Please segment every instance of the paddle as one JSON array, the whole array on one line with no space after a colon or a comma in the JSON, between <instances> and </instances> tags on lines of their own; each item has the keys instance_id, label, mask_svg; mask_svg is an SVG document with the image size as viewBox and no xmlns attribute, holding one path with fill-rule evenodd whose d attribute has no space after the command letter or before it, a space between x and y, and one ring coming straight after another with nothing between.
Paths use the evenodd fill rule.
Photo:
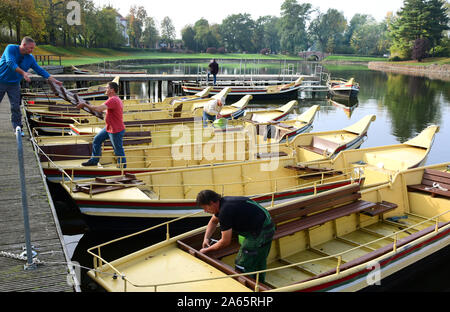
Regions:
<instances>
[{"instance_id":1,"label":"paddle","mask_svg":"<svg viewBox=\"0 0 450 312\"><path fill-rule=\"evenodd\" d=\"M67 101L76 106L81 103L88 103L89 105L89 102L85 100L80 98L77 93L73 93L67 90L61 85L61 86L49 80L48 82L54 94L59 97ZM104 118L103 113L90 110L88 107L83 107L82 109L87 112L103 120Z\"/></svg>"}]
</instances>

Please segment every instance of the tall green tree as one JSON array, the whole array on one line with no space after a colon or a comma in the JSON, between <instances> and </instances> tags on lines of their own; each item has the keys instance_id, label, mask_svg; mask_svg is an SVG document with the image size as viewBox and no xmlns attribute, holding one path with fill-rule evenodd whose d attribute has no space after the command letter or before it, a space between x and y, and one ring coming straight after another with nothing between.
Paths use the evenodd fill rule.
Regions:
<instances>
[{"instance_id":1,"label":"tall green tree","mask_svg":"<svg viewBox=\"0 0 450 312\"><path fill-rule=\"evenodd\" d=\"M255 25L253 20L251 18L250 14L246 13L239 13L230 15L222 21L220 28L220 33L223 39L223 42L228 51L237 52L244 52L242 51L254 52L255 50L252 41L253 34Z\"/></svg>"},{"instance_id":2,"label":"tall green tree","mask_svg":"<svg viewBox=\"0 0 450 312\"><path fill-rule=\"evenodd\" d=\"M127 17L128 25L128 34L130 39L130 43L132 47L141 47L141 38L143 31L144 22L147 16L147 12L143 6L132 6L129 13Z\"/></svg>"},{"instance_id":3,"label":"tall green tree","mask_svg":"<svg viewBox=\"0 0 450 312\"><path fill-rule=\"evenodd\" d=\"M144 21L144 28L141 40L141 42L144 47L148 47L153 48L155 47L160 38L159 32L156 26L155 20L151 17L146 17Z\"/></svg>"},{"instance_id":4,"label":"tall green tree","mask_svg":"<svg viewBox=\"0 0 450 312\"><path fill-rule=\"evenodd\" d=\"M195 36L196 34L194 29L192 25L186 25L182 30L181 32L182 38L183 43L186 48L192 51L196 51L197 45L196 46Z\"/></svg>"},{"instance_id":5,"label":"tall green tree","mask_svg":"<svg viewBox=\"0 0 450 312\"><path fill-rule=\"evenodd\" d=\"M161 23L161 41L165 43L170 47L173 43L175 39L175 28L172 21L167 15L166 17L164 17Z\"/></svg>"},{"instance_id":6,"label":"tall green tree","mask_svg":"<svg viewBox=\"0 0 450 312\"><path fill-rule=\"evenodd\" d=\"M343 41L343 36L347 26L347 22L342 12L335 9L330 9L324 14L320 13L311 23L309 29L312 38L318 41L322 51L331 53L336 51L336 44Z\"/></svg>"},{"instance_id":7,"label":"tall green tree","mask_svg":"<svg viewBox=\"0 0 450 312\"><path fill-rule=\"evenodd\" d=\"M312 11L312 5L309 3L303 3L299 4L296 0L285 0L281 7L280 30L279 34L280 36L280 43L281 49L291 54L295 54L308 48L309 44L308 33L307 35L306 25L311 16Z\"/></svg>"},{"instance_id":8,"label":"tall green tree","mask_svg":"<svg viewBox=\"0 0 450 312\"><path fill-rule=\"evenodd\" d=\"M447 29L449 19L444 4L443 0L405 0L404 5L398 13L397 17L392 24L392 30L391 34L393 39L393 44L391 48L391 53L405 57L410 57L413 44L416 39L425 38L429 39L433 47L440 41L443 36L443 31Z\"/></svg>"},{"instance_id":9,"label":"tall green tree","mask_svg":"<svg viewBox=\"0 0 450 312\"><path fill-rule=\"evenodd\" d=\"M365 55L382 55L387 52L386 39L386 24L382 22L383 23L378 23L371 17L365 24L359 27L354 31L350 41L351 46L354 50L356 54Z\"/></svg>"},{"instance_id":10,"label":"tall green tree","mask_svg":"<svg viewBox=\"0 0 450 312\"><path fill-rule=\"evenodd\" d=\"M279 28L278 24L279 18L274 16L268 16L259 17L255 22L255 26L252 40L256 52L258 52L265 48L269 49L274 52L279 51L280 44L279 43L279 38L278 34Z\"/></svg>"}]
</instances>

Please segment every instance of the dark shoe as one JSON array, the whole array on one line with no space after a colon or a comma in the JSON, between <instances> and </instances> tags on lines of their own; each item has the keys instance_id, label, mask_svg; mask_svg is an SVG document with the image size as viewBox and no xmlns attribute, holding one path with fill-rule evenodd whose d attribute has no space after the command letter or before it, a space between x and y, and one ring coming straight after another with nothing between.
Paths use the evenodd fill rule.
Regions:
<instances>
[{"instance_id":1,"label":"dark shoe","mask_svg":"<svg viewBox=\"0 0 450 312\"><path fill-rule=\"evenodd\" d=\"M85 166L97 166L98 163L90 159L89 161L85 162L84 162L80 165Z\"/></svg>"}]
</instances>

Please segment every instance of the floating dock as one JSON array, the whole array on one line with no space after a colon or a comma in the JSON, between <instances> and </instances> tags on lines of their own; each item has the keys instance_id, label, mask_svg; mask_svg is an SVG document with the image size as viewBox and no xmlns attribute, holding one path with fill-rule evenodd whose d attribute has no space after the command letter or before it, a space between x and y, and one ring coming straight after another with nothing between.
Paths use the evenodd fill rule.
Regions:
<instances>
[{"instance_id":1,"label":"floating dock","mask_svg":"<svg viewBox=\"0 0 450 312\"><path fill-rule=\"evenodd\" d=\"M79 291L79 287L73 279L75 277L74 270L68 266L69 260L65 248L62 234L54 207L36 155L24 124L25 137L22 138L23 154L30 228L31 243L37 253L37 259L42 263L31 269L24 269L25 261L14 257L21 254L25 245L25 235L20 174L18 155L18 145L11 124L10 104L6 95L0 105L0 152L2 156L2 168L0 174L0 210L1 214L0 225L0 292L70 292Z\"/></svg>"}]
</instances>

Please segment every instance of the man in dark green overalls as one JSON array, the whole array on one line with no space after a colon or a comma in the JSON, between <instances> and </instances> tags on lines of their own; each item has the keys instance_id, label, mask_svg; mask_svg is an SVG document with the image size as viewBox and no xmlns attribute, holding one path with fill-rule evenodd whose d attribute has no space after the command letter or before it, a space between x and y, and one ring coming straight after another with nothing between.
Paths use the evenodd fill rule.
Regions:
<instances>
[{"instance_id":1,"label":"man in dark green overalls","mask_svg":"<svg viewBox=\"0 0 450 312\"><path fill-rule=\"evenodd\" d=\"M200 252L205 253L227 247L231 242L233 231L243 238L241 241L241 247L236 258L235 263L236 269L241 272L252 272L266 269L267 265L266 260L270 250L275 228L269 213L266 209L254 201L246 197L230 196L223 197L211 190L203 190L197 196L197 205L204 209L204 211L213 214L208 224ZM214 244L210 245L210 239L219 223L221 230L221 239ZM264 282L265 274L260 274L260 281Z\"/></svg>"}]
</instances>

